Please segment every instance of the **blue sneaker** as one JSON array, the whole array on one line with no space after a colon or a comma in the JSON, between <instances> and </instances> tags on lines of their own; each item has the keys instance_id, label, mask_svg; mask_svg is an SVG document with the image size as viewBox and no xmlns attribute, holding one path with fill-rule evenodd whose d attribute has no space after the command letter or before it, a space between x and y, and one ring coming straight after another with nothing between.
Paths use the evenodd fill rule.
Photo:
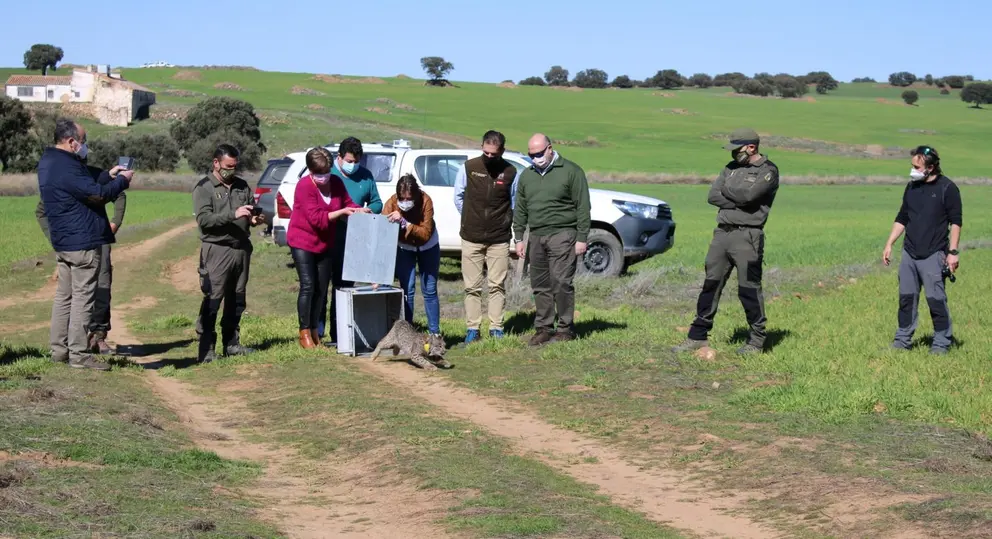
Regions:
<instances>
[{"instance_id":1,"label":"blue sneaker","mask_svg":"<svg viewBox=\"0 0 992 539\"><path fill-rule=\"evenodd\" d=\"M472 342L480 339L480 334L478 329L469 329L467 332L465 341L464 342L466 345L472 343Z\"/></svg>"},{"instance_id":2,"label":"blue sneaker","mask_svg":"<svg viewBox=\"0 0 992 539\"><path fill-rule=\"evenodd\" d=\"M499 339L503 338L504 334L503 330L499 329L493 329L488 332L490 333L489 334L490 338Z\"/></svg>"}]
</instances>

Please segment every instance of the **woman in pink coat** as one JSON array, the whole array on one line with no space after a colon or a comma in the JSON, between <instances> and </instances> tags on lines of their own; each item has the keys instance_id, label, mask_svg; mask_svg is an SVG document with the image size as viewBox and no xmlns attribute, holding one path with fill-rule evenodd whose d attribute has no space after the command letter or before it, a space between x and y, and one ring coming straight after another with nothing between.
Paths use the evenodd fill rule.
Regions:
<instances>
[{"instance_id":1,"label":"woman in pink coat","mask_svg":"<svg viewBox=\"0 0 992 539\"><path fill-rule=\"evenodd\" d=\"M339 218L357 213L369 213L370 209L360 207L353 202L341 180L331 174L332 156L325 148L318 147L310 150L306 156L306 163L309 174L301 178L296 187L292 212L287 232L287 242L291 249L299 279L299 291L298 296L299 342L301 347L309 349L320 346L317 332L321 307L325 304L331 279L332 263L332 248L335 237L336 222Z\"/></svg>"}]
</instances>

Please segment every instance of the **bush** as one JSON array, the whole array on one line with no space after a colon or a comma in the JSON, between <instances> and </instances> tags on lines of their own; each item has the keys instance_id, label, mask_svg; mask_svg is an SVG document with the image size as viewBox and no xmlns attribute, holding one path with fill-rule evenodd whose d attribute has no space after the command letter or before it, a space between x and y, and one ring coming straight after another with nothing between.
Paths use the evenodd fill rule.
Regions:
<instances>
[{"instance_id":1,"label":"bush","mask_svg":"<svg viewBox=\"0 0 992 539\"><path fill-rule=\"evenodd\" d=\"M778 74L773 79L773 84L775 89L782 98L798 98L808 93L808 87L805 83L793 76L786 74Z\"/></svg>"},{"instance_id":2,"label":"bush","mask_svg":"<svg viewBox=\"0 0 992 539\"><path fill-rule=\"evenodd\" d=\"M942 95L949 95L950 93L949 89L945 88L941 88L940 93Z\"/></svg>"},{"instance_id":3,"label":"bush","mask_svg":"<svg viewBox=\"0 0 992 539\"><path fill-rule=\"evenodd\" d=\"M673 69L659 70L655 75L646 81L650 86L665 89L672 89L684 86L686 81L684 77L676 70Z\"/></svg>"},{"instance_id":4,"label":"bush","mask_svg":"<svg viewBox=\"0 0 992 539\"><path fill-rule=\"evenodd\" d=\"M0 169L4 172L21 172L33 170L37 163L38 141L32 132L33 127L31 114L21 101L4 96L0 96Z\"/></svg>"},{"instance_id":5,"label":"bush","mask_svg":"<svg viewBox=\"0 0 992 539\"><path fill-rule=\"evenodd\" d=\"M531 76L520 81L518 85L535 86L545 86L545 81L540 77L535 76Z\"/></svg>"},{"instance_id":6,"label":"bush","mask_svg":"<svg viewBox=\"0 0 992 539\"><path fill-rule=\"evenodd\" d=\"M606 88L608 84L608 76L606 72L599 69L588 69L577 73L573 81L573 86L581 88Z\"/></svg>"},{"instance_id":7,"label":"bush","mask_svg":"<svg viewBox=\"0 0 992 539\"><path fill-rule=\"evenodd\" d=\"M947 86L953 89L962 89L965 84L965 77L956 75L942 77Z\"/></svg>"},{"instance_id":8,"label":"bush","mask_svg":"<svg viewBox=\"0 0 992 539\"><path fill-rule=\"evenodd\" d=\"M744 73L737 72L730 73L718 74L713 79L713 86L718 87L733 87L735 82L742 82L749 79Z\"/></svg>"},{"instance_id":9,"label":"bush","mask_svg":"<svg viewBox=\"0 0 992 539\"><path fill-rule=\"evenodd\" d=\"M858 77L860 78L855 78L850 82L855 83L874 83L878 82L874 79L870 77Z\"/></svg>"},{"instance_id":10,"label":"bush","mask_svg":"<svg viewBox=\"0 0 992 539\"><path fill-rule=\"evenodd\" d=\"M918 101L919 97L918 93L913 90L906 90L901 94L902 98L906 104L913 105Z\"/></svg>"},{"instance_id":11,"label":"bush","mask_svg":"<svg viewBox=\"0 0 992 539\"><path fill-rule=\"evenodd\" d=\"M184 120L174 123L170 128L171 135L185 155L190 165L194 170L199 171L193 163L203 164L202 148L204 140L211 140L214 147L225 142L236 145L243 154L238 168L248 170L258 170L261 165L261 156L267 149L261 141L260 121L250 103L237 99L226 97L212 97L200 102L191 109ZM227 136L230 140L225 140L220 134ZM213 149L208 153L212 156ZM212 157L208 161L212 162Z\"/></svg>"},{"instance_id":12,"label":"bush","mask_svg":"<svg viewBox=\"0 0 992 539\"><path fill-rule=\"evenodd\" d=\"M135 168L139 171L151 171L174 172L180 160L180 149L174 140L165 134L145 134L94 140L90 145L90 155L87 160L89 164L104 169L110 169L117 165L118 156L129 156L135 158Z\"/></svg>"},{"instance_id":13,"label":"bush","mask_svg":"<svg viewBox=\"0 0 992 539\"><path fill-rule=\"evenodd\" d=\"M200 140L186 153L186 159L191 169L196 172L205 174L213 170L213 155L217 147L223 143L230 144L239 150L241 154L239 160L238 170L257 170L261 168L263 151L257 143L245 135L230 131L220 131Z\"/></svg>"},{"instance_id":14,"label":"bush","mask_svg":"<svg viewBox=\"0 0 992 539\"><path fill-rule=\"evenodd\" d=\"M918 80L916 76L908 72L897 72L899 73L894 73L889 76L889 81L890 85L898 87L908 87Z\"/></svg>"},{"instance_id":15,"label":"bush","mask_svg":"<svg viewBox=\"0 0 992 539\"><path fill-rule=\"evenodd\" d=\"M626 75L620 75L615 78L611 83L611 87L627 89L635 87L635 81L633 81Z\"/></svg>"},{"instance_id":16,"label":"bush","mask_svg":"<svg viewBox=\"0 0 992 539\"><path fill-rule=\"evenodd\" d=\"M702 73L698 73L691 76L687 81L687 85L697 87L703 89L711 87L714 83L712 78L708 74Z\"/></svg>"},{"instance_id":17,"label":"bush","mask_svg":"<svg viewBox=\"0 0 992 539\"><path fill-rule=\"evenodd\" d=\"M775 87L759 80L751 79L740 81L735 81L733 87L735 92L740 94L760 96L769 96L775 93Z\"/></svg>"}]
</instances>

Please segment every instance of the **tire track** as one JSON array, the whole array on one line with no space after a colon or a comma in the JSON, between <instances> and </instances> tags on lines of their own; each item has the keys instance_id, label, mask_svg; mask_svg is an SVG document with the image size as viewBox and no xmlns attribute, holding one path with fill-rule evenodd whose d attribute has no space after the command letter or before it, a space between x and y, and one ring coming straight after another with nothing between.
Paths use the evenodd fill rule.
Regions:
<instances>
[{"instance_id":1,"label":"tire track","mask_svg":"<svg viewBox=\"0 0 992 539\"><path fill-rule=\"evenodd\" d=\"M511 410L508 404L493 398L483 397L437 377L427 377L401 363L360 361L361 368L425 400L432 405L456 417L470 421L494 434L508 439L521 454L541 461L585 483L596 485L617 504L640 512L652 520L703 535L747 539L776 538L783 534L768 526L729 512L741 509L746 501L743 496L706 496L707 487L672 471L646 471L624 459L618 452L582 435L554 426L525 411ZM563 459L568 456L582 456L578 459ZM565 460L580 461L573 464L565 464Z\"/></svg>"}]
</instances>

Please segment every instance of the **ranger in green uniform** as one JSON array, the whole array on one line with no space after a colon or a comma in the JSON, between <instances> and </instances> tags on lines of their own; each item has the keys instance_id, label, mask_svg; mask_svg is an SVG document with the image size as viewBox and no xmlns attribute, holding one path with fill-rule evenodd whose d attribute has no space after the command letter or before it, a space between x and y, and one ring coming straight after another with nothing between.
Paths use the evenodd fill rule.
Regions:
<instances>
[{"instance_id":1,"label":"ranger in green uniform","mask_svg":"<svg viewBox=\"0 0 992 539\"><path fill-rule=\"evenodd\" d=\"M199 181L193 189L194 212L200 233L201 245L199 268L200 285L203 296L196 328L199 339L198 362L211 362L215 357L216 333L216 321L222 300L224 305L221 326L224 355L243 355L255 351L240 344L240 319L246 307L246 292L252 249L249 227L264 224L264 215L253 215L254 195L248 184L235 174L238 163L239 151L232 146L223 143L214 152L213 171Z\"/></svg>"},{"instance_id":2,"label":"ranger in green uniform","mask_svg":"<svg viewBox=\"0 0 992 539\"><path fill-rule=\"evenodd\" d=\"M89 347L91 352L104 355L113 352L106 341L108 333L111 329L111 318L110 311L112 280L111 244L106 244L99 247L100 262L93 314L88 332L90 336ZM115 234L121 227L126 211L126 194L122 191L116 198L111 200L114 206L114 215L110 222L110 229ZM46 238L51 242L48 221L43 202L40 198L35 212L36 218ZM98 180L103 170L92 166L86 165L93 178Z\"/></svg>"},{"instance_id":3,"label":"ranger in green uniform","mask_svg":"<svg viewBox=\"0 0 992 539\"><path fill-rule=\"evenodd\" d=\"M708 345L708 334L712 327L722 291L733 269L737 269L739 298L743 306L750 329L750 340L736 352L745 354L763 351L766 335L765 328L766 320L761 284L765 235L763 229L779 186L779 172L777 166L759 152L759 136L753 129L738 129L733 132L725 149L731 151L733 159L713 183L708 198L708 203L718 208L717 225L705 261L705 279L697 303L697 315L688 332L688 339L672 349L676 352L691 351Z\"/></svg>"}]
</instances>

